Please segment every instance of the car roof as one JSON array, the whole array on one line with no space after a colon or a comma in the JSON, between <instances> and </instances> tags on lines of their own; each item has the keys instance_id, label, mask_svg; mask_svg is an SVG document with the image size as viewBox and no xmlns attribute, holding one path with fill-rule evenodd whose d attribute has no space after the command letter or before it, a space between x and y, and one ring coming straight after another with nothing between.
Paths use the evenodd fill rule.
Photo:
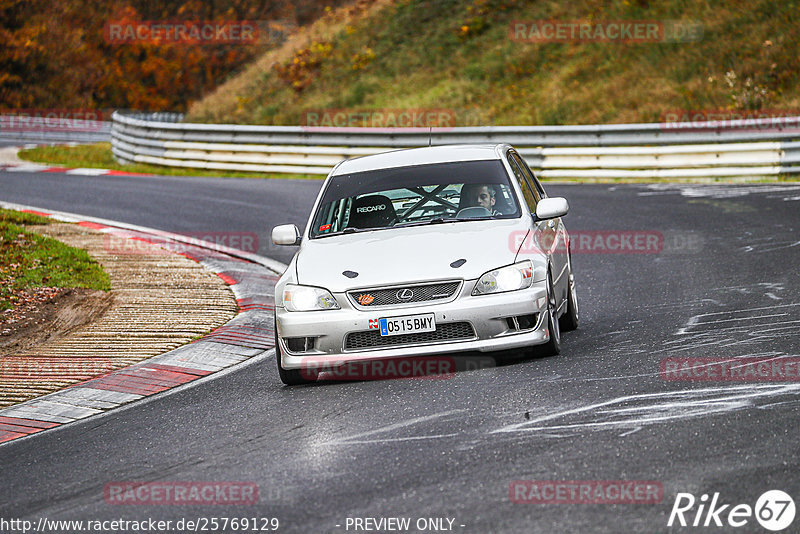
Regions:
<instances>
[{"instance_id":1,"label":"car roof","mask_svg":"<svg viewBox=\"0 0 800 534\"><path fill-rule=\"evenodd\" d=\"M439 163L466 161L474 161L499 159L502 151L498 148L508 146L504 144L463 144L461 145L449 145L397 150L345 160L334 169L331 175L338 175L362 172L380 169Z\"/></svg>"}]
</instances>

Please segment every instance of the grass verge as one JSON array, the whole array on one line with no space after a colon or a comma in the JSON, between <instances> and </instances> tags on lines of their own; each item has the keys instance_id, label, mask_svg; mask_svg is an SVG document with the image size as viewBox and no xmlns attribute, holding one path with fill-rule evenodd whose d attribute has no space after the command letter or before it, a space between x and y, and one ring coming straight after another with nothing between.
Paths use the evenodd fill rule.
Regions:
<instances>
[{"instance_id":1,"label":"grass verge","mask_svg":"<svg viewBox=\"0 0 800 534\"><path fill-rule=\"evenodd\" d=\"M113 157L110 143L98 143L94 144L71 146L64 145L42 146L30 149L21 150L18 155L22 159L33 162L49 164L73 168L98 168L115 170L134 173L175 176L214 177L288 179L311 179L320 180L324 179L325 175L264 173L227 171L213 171L202 169L169 167L146 164L120 164Z\"/></svg>"},{"instance_id":2,"label":"grass verge","mask_svg":"<svg viewBox=\"0 0 800 534\"><path fill-rule=\"evenodd\" d=\"M23 292L43 287L70 288L84 288L107 291L111 288L109 278L100 265L91 258L86 251L68 246L55 239L44 237L27 230L26 226L33 225L50 224L50 220L32 214L0 209L0 311L13 308Z\"/></svg>"}]
</instances>

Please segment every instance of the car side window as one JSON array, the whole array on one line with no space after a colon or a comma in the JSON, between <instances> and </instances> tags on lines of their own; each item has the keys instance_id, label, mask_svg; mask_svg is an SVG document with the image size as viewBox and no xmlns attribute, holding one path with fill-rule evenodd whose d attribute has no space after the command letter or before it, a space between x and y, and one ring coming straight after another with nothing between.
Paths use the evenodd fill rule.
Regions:
<instances>
[{"instance_id":1,"label":"car side window","mask_svg":"<svg viewBox=\"0 0 800 534\"><path fill-rule=\"evenodd\" d=\"M516 160L514 153L509 153L508 158L509 164L521 188L525 202L529 209L530 213L535 213L538 200L538 197L531 188L519 164Z\"/></svg>"},{"instance_id":2,"label":"car side window","mask_svg":"<svg viewBox=\"0 0 800 534\"><path fill-rule=\"evenodd\" d=\"M512 153L511 155L518 164L523 173L526 177L529 185L532 189L537 201L537 202L546 196L543 189L526 163L518 153Z\"/></svg>"},{"instance_id":3,"label":"car side window","mask_svg":"<svg viewBox=\"0 0 800 534\"><path fill-rule=\"evenodd\" d=\"M546 192L545 192L543 187L538 179L531 171L533 178L532 182L536 189L539 193L540 194L540 198L546 198L547 196Z\"/></svg>"},{"instance_id":4,"label":"car side window","mask_svg":"<svg viewBox=\"0 0 800 534\"><path fill-rule=\"evenodd\" d=\"M541 183L527 164L519 155L521 161L523 170L529 178L531 184L539 194L539 199L546 198L547 195Z\"/></svg>"}]
</instances>

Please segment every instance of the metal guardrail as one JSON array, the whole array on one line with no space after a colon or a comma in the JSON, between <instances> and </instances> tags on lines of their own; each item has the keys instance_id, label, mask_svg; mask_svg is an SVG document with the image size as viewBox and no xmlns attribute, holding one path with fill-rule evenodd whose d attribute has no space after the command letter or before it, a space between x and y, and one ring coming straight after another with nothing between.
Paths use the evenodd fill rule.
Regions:
<instances>
[{"instance_id":1,"label":"metal guardrail","mask_svg":"<svg viewBox=\"0 0 800 534\"><path fill-rule=\"evenodd\" d=\"M52 143L63 143L70 142L83 143L106 142L111 141L112 121L82 121L69 119L62 121L35 117L25 118L23 122L18 115L0 115L0 140L9 141Z\"/></svg>"},{"instance_id":2,"label":"metal guardrail","mask_svg":"<svg viewBox=\"0 0 800 534\"><path fill-rule=\"evenodd\" d=\"M515 146L542 178L636 178L767 177L800 172L800 142L791 141L800 138L800 117L781 117L779 122L768 119L698 123L659 123L573 126L525 126L469 127L422 129L335 128L181 123L179 114L126 114L115 112L112 116L112 148L115 158L122 163L137 162L176 167L273 173L327 174L336 163L344 159L377 153L392 149L444 144L506 142Z\"/></svg>"}]
</instances>

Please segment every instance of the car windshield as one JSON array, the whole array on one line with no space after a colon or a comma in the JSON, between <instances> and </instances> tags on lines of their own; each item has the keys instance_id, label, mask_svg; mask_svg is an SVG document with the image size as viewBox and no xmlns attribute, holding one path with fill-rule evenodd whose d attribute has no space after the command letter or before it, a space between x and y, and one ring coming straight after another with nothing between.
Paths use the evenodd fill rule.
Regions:
<instances>
[{"instance_id":1,"label":"car windshield","mask_svg":"<svg viewBox=\"0 0 800 534\"><path fill-rule=\"evenodd\" d=\"M310 234L311 238L368 230L376 230L404 226L479 219L502 219L520 217L520 211L507 174L500 160L455 162L383 169L335 176L329 181L318 209L314 217Z\"/></svg>"}]
</instances>

